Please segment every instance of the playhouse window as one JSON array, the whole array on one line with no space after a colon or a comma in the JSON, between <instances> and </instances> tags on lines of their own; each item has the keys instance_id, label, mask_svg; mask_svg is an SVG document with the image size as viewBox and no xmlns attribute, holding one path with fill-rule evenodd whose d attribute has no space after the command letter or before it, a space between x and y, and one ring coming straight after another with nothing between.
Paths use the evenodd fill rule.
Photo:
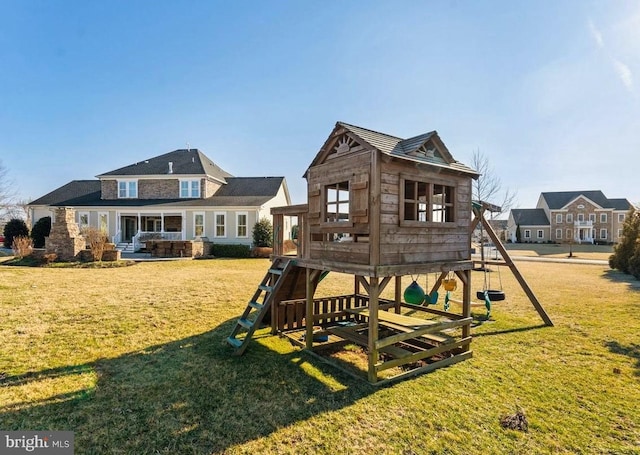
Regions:
<instances>
[{"instance_id":1,"label":"playhouse window","mask_svg":"<svg viewBox=\"0 0 640 455\"><path fill-rule=\"evenodd\" d=\"M404 196L403 204L404 214L403 221L432 222L444 223L454 221L454 187L438 184L434 184L410 180L406 179L403 184Z\"/></svg>"},{"instance_id":2,"label":"playhouse window","mask_svg":"<svg viewBox=\"0 0 640 455\"><path fill-rule=\"evenodd\" d=\"M349 221L349 182L347 181L325 186L325 206L326 222L340 222Z\"/></svg>"}]
</instances>

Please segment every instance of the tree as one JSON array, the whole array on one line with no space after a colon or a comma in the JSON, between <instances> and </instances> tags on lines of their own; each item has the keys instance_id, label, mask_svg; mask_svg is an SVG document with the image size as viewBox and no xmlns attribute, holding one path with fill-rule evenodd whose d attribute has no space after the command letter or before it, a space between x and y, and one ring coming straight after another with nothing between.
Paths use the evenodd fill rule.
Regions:
<instances>
[{"instance_id":1,"label":"tree","mask_svg":"<svg viewBox=\"0 0 640 455\"><path fill-rule=\"evenodd\" d=\"M29 231L27 226L25 222L21 219L13 218L5 225L3 235L4 233L4 248L12 248L13 244L14 238L21 237L29 237Z\"/></svg>"},{"instance_id":2,"label":"tree","mask_svg":"<svg viewBox=\"0 0 640 455\"><path fill-rule=\"evenodd\" d=\"M488 202L501 207L500 213L504 213L511 209L516 200L517 193L512 191L508 188L503 191L501 179L495 173L489 162L489 158L478 149L473 153L471 167L481 174L479 178L472 183L473 197L474 201L481 201Z\"/></svg>"},{"instance_id":3,"label":"tree","mask_svg":"<svg viewBox=\"0 0 640 455\"><path fill-rule=\"evenodd\" d=\"M8 217L12 217L11 214L14 207L14 200L16 196L15 187L13 181L9 178L9 174L7 169L0 160L0 214Z\"/></svg>"},{"instance_id":4,"label":"tree","mask_svg":"<svg viewBox=\"0 0 640 455\"><path fill-rule=\"evenodd\" d=\"M33 244L35 248L43 248L45 245L45 238L50 234L52 222L51 221L51 217L47 216L39 219L34 225L31 233L31 237L33 240Z\"/></svg>"},{"instance_id":5,"label":"tree","mask_svg":"<svg viewBox=\"0 0 640 455\"><path fill-rule=\"evenodd\" d=\"M629 265L632 258L635 254L637 249L640 254L640 249L637 248L637 245L640 240L640 212L635 210L632 206L625 219L622 230L622 236L619 243L614 246L614 252L609 259L609 264L611 268L620 270L625 273L631 273Z\"/></svg>"},{"instance_id":6,"label":"tree","mask_svg":"<svg viewBox=\"0 0 640 455\"><path fill-rule=\"evenodd\" d=\"M272 247L273 237L273 227L271 221L267 218L262 218L254 225L253 232L253 240L254 246L259 247Z\"/></svg>"}]
</instances>

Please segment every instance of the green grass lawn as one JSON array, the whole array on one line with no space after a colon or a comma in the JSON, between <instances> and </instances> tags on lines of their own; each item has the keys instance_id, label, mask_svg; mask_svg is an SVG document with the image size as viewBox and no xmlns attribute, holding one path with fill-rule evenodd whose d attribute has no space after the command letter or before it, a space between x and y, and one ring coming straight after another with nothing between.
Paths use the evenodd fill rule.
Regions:
<instances>
[{"instance_id":1,"label":"green grass lawn","mask_svg":"<svg viewBox=\"0 0 640 455\"><path fill-rule=\"evenodd\" d=\"M0 430L36 429L74 430L77 454L338 453L403 454L444 453L453 454L640 453L640 282L601 266L524 262L518 265L556 325L545 327L509 272L503 269L500 276L508 300L494 304L491 321L476 324L473 359L380 389L338 371L262 329L243 357L234 357L224 340L267 269L267 259L211 260L147 263L122 268L82 269L0 267ZM353 278L331 273L320 285L318 295L350 292ZM528 432L502 429L499 419L523 409L529 424ZM474 289L482 284L481 272L474 272ZM495 284L499 274L491 272Z\"/></svg>"}]
</instances>

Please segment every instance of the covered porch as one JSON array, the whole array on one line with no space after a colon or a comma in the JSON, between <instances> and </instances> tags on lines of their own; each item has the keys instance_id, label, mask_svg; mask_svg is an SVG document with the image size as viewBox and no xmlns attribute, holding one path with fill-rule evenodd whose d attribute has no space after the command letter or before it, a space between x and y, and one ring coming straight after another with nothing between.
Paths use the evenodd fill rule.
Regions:
<instances>
[{"instance_id":1,"label":"covered porch","mask_svg":"<svg viewBox=\"0 0 640 455\"><path fill-rule=\"evenodd\" d=\"M595 234L592 221L576 221L574 224L574 241L581 244L584 243L588 243L593 244L594 242Z\"/></svg>"},{"instance_id":2,"label":"covered porch","mask_svg":"<svg viewBox=\"0 0 640 455\"><path fill-rule=\"evenodd\" d=\"M143 247L145 242L149 240L185 240L186 224L186 214L183 210L182 212L118 212L116 215L116 233L111 241L117 245L127 250L136 251Z\"/></svg>"}]
</instances>

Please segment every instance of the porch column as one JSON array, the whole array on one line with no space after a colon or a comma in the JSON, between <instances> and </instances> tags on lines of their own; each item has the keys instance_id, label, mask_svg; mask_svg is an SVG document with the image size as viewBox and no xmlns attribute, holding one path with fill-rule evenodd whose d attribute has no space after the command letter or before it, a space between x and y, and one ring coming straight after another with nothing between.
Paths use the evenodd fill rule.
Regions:
<instances>
[{"instance_id":1,"label":"porch column","mask_svg":"<svg viewBox=\"0 0 640 455\"><path fill-rule=\"evenodd\" d=\"M141 229L141 214L142 213L138 212L137 221L137 230L136 235Z\"/></svg>"},{"instance_id":2,"label":"porch column","mask_svg":"<svg viewBox=\"0 0 640 455\"><path fill-rule=\"evenodd\" d=\"M161 233L164 233L165 229L164 218L164 212L161 212Z\"/></svg>"},{"instance_id":3,"label":"porch column","mask_svg":"<svg viewBox=\"0 0 640 455\"><path fill-rule=\"evenodd\" d=\"M186 240L186 211L182 211L182 227L181 240Z\"/></svg>"}]
</instances>

